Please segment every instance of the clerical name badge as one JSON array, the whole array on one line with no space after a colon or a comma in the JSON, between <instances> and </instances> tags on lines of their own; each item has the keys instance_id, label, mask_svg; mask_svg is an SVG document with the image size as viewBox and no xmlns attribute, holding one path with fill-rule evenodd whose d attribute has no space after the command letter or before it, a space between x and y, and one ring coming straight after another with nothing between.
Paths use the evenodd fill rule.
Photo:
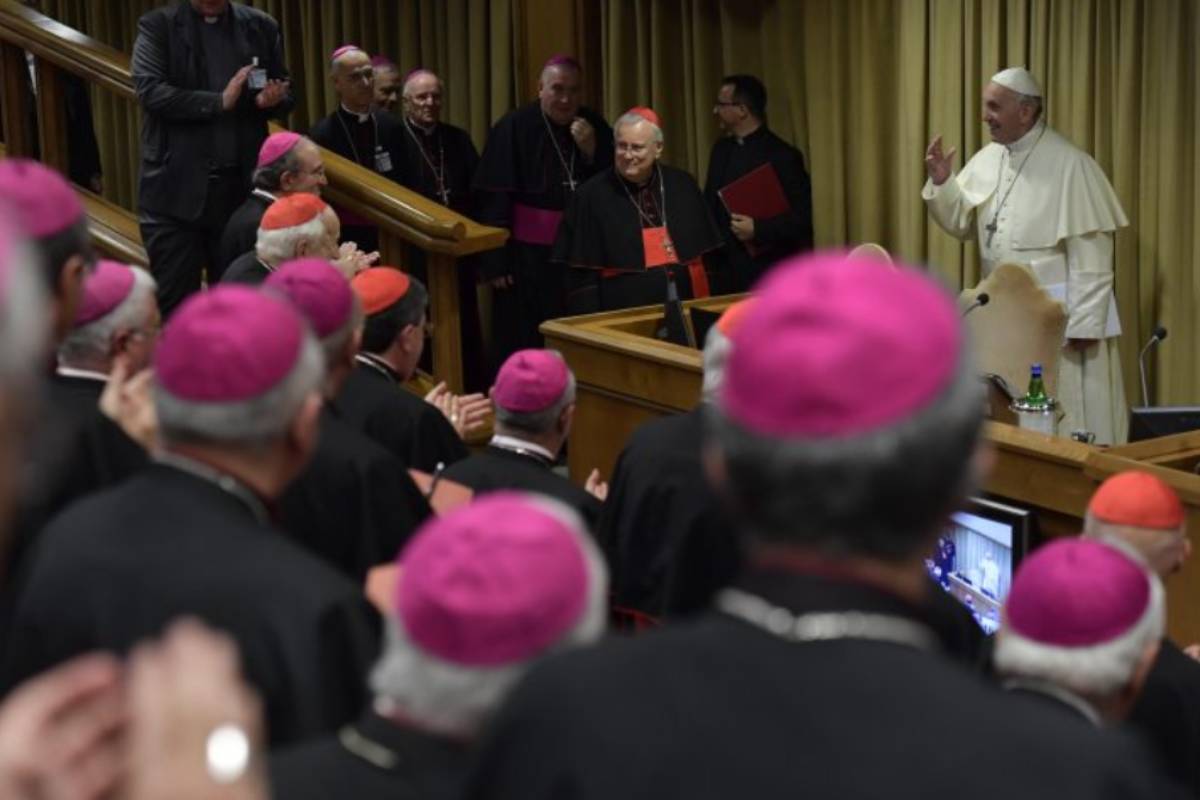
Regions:
<instances>
[{"instance_id":1,"label":"clerical name badge","mask_svg":"<svg viewBox=\"0 0 1200 800\"><path fill-rule=\"evenodd\" d=\"M644 251L645 267L649 268L678 263L678 257L675 252L674 245L665 226L642 229Z\"/></svg>"},{"instance_id":2,"label":"clerical name badge","mask_svg":"<svg viewBox=\"0 0 1200 800\"><path fill-rule=\"evenodd\" d=\"M393 170L393 166L391 156L389 152L379 147L375 154L375 171L382 173L387 173Z\"/></svg>"}]
</instances>

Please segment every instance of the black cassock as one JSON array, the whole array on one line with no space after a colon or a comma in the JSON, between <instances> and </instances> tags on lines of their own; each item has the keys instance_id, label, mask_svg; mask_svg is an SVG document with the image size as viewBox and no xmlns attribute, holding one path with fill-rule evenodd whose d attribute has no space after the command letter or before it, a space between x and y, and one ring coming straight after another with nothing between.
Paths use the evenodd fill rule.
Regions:
<instances>
[{"instance_id":1,"label":"black cassock","mask_svg":"<svg viewBox=\"0 0 1200 800\"><path fill-rule=\"evenodd\" d=\"M545 320L563 316L565 309L565 275L548 263L558 221L573 191L586 180L610 168L613 163L613 136L611 128L597 112L581 107L577 113L595 129L596 147L591 163L587 162L572 138L569 127L555 124L544 115L537 101L506 114L490 131L474 182L479 204L479 220L486 224L507 228L514 232L505 249L481 254L480 273L487 280L511 275L513 286L495 291L493 329L496 365L517 349L542 347L538 326Z\"/></svg>"},{"instance_id":2,"label":"black cassock","mask_svg":"<svg viewBox=\"0 0 1200 800\"><path fill-rule=\"evenodd\" d=\"M226 269L222 275L221 282L225 284L241 284L253 286L261 285L271 273L271 268L258 258L255 250L251 249L235 259Z\"/></svg>"},{"instance_id":3,"label":"black cassock","mask_svg":"<svg viewBox=\"0 0 1200 800\"><path fill-rule=\"evenodd\" d=\"M1170 640L1164 638L1157 658L1148 676L1142 692L1128 720L1129 725L1143 734L1147 742L1159 755L1165 767L1176 780L1200 797L1200 665Z\"/></svg>"},{"instance_id":4,"label":"black cassock","mask_svg":"<svg viewBox=\"0 0 1200 800\"><path fill-rule=\"evenodd\" d=\"M720 234L709 215L700 189L689 173L659 164L645 186L637 187L610 170L589 180L576 194L566 212L555 243L552 259L568 266L568 314L579 314L661 303L667 299L668 273L673 277L682 299L707 295L707 281L701 257L721 246ZM665 225L672 260L662 266L651 266L643 231Z\"/></svg>"},{"instance_id":5,"label":"black cassock","mask_svg":"<svg viewBox=\"0 0 1200 800\"><path fill-rule=\"evenodd\" d=\"M740 141L735 137L724 137L714 143L706 176L705 196L714 219L723 233L727 245L718 263L717 287L721 293L745 292L769 266L793 253L811 249L814 241L812 216L811 183L802 152L763 126ZM788 212L772 218L756 219L754 245L759 249L754 255L730 232L730 214L716 192L767 162L773 166L790 207Z\"/></svg>"},{"instance_id":6,"label":"black cassock","mask_svg":"<svg viewBox=\"0 0 1200 800\"><path fill-rule=\"evenodd\" d=\"M359 587L293 543L263 520L263 510L244 488L223 488L213 480L174 466L156 463L118 486L80 501L55 519L39 538L21 594L5 653L4 688L80 653L98 649L125 653L140 640L160 634L171 621L185 615L195 616L234 637L248 681L262 694L272 744L297 741L334 730L360 713L365 697L365 677L378 652L379 619Z\"/></svg>"},{"instance_id":7,"label":"black cassock","mask_svg":"<svg viewBox=\"0 0 1200 800\"><path fill-rule=\"evenodd\" d=\"M369 711L357 723L347 726L338 734L276 752L270 758L269 771L272 796L284 800L328 800L332 798L357 798L361 800L456 800L466 770L469 751L464 743L398 725Z\"/></svg>"},{"instance_id":8,"label":"black cassock","mask_svg":"<svg viewBox=\"0 0 1200 800\"><path fill-rule=\"evenodd\" d=\"M317 144L388 179L402 184L402 148L403 126L398 118L384 111L373 111L365 115L356 115L340 107L334 113L314 124L308 135ZM342 223L341 240L355 242L363 252L377 251L379 245L378 228L370 221L338 208Z\"/></svg>"},{"instance_id":9,"label":"black cassock","mask_svg":"<svg viewBox=\"0 0 1200 800\"><path fill-rule=\"evenodd\" d=\"M237 209L230 218L222 234L220 245L221 263L213 275L209 275L209 284L219 282L224 272L237 259L244 254L255 250L257 239L257 232L266 209L275 201L273 195L261 189L254 189L244 202Z\"/></svg>"},{"instance_id":10,"label":"black cassock","mask_svg":"<svg viewBox=\"0 0 1200 800\"><path fill-rule=\"evenodd\" d=\"M457 463L446 470L445 478L470 487L477 494L500 490L513 489L546 495L574 508L582 516L590 531L595 532L602 505L598 499L566 478L552 471L553 464L534 452L519 453L490 445L486 450Z\"/></svg>"},{"instance_id":11,"label":"black cassock","mask_svg":"<svg viewBox=\"0 0 1200 800\"><path fill-rule=\"evenodd\" d=\"M145 467L148 462L145 450L99 409L99 401L106 383L98 377L66 376L55 373L47 383L45 411L34 433L30 459L26 467L28 486L23 489L14 525L12 548L7 555L8 567L15 571L40 530L52 517L71 503L87 494L116 484Z\"/></svg>"},{"instance_id":12,"label":"black cassock","mask_svg":"<svg viewBox=\"0 0 1200 800\"><path fill-rule=\"evenodd\" d=\"M311 461L279 501L280 524L292 539L318 555L360 585L371 567L392 561L419 524L432 514L429 505L397 457L340 418L335 403L327 403L322 411L318 443Z\"/></svg>"},{"instance_id":13,"label":"black cassock","mask_svg":"<svg viewBox=\"0 0 1200 800\"><path fill-rule=\"evenodd\" d=\"M479 160L479 155L469 134L461 128L440 123L427 131L401 116L404 129L401 139L402 166L400 179L402 184L428 198L470 218L475 217L475 204L471 185ZM482 333L477 300L477 259L468 256L457 261L459 293L460 329L464 360L464 381L469 391L486 389ZM429 285L424 252L412 247L405 269ZM422 367L429 368L432 362L423 360Z\"/></svg>"},{"instance_id":14,"label":"black cassock","mask_svg":"<svg viewBox=\"0 0 1200 800\"><path fill-rule=\"evenodd\" d=\"M336 400L342 419L396 455L406 467L433 473L440 463L447 466L468 456L467 448L443 414L434 406L403 388L400 377L378 359L363 353Z\"/></svg>"},{"instance_id":15,"label":"black cassock","mask_svg":"<svg viewBox=\"0 0 1200 800\"><path fill-rule=\"evenodd\" d=\"M703 408L698 408L684 414L659 418L643 424L633 433L616 462L599 528L599 538L609 563L612 600L616 606L659 617L685 614L707 607L715 590L729 583L741 566L742 547L713 489L709 486L702 463L704 432Z\"/></svg>"},{"instance_id":16,"label":"black cassock","mask_svg":"<svg viewBox=\"0 0 1200 800\"><path fill-rule=\"evenodd\" d=\"M1178 797L1153 770L1143 750L1120 734L1087 727L1059 712L1002 692L937 652L895 642L863 639L793 642L720 611L649 634L572 652L541 663L516 687L486 734L463 796L469 800L685 800L752 798L759 800L970 797L974 800L1132 798ZM917 609L891 594L866 585L757 569L738 582L742 589L794 614L858 611L911 622L935 632Z\"/></svg>"}]
</instances>

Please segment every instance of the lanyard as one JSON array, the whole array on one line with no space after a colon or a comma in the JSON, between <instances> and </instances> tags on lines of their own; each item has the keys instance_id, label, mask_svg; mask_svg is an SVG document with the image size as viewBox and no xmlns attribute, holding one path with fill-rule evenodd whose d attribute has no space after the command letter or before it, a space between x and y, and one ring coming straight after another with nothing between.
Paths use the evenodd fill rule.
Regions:
<instances>
[{"instance_id":1,"label":"lanyard","mask_svg":"<svg viewBox=\"0 0 1200 800\"><path fill-rule=\"evenodd\" d=\"M406 115L403 119L406 129L416 145L421 155L437 182L437 193L441 199L442 205L448 206L450 193L445 180L446 172L444 154L444 142L440 134L438 138L439 159L440 169L436 167L427 152L421 139L413 129Z\"/></svg>"}]
</instances>

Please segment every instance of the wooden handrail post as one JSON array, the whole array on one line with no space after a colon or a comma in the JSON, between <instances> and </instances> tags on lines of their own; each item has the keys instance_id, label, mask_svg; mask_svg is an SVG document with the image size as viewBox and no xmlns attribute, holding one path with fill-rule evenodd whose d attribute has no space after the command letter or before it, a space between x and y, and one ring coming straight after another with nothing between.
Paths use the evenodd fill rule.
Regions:
<instances>
[{"instance_id":1,"label":"wooden handrail post","mask_svg":"<svg viewBox=\"0 0 1200 800\"><path fill-rule=\"evenodd\" d=\"M3 42L0 46L0 88L2 92L3 132L6 154L10 157L31 157L37 152L30 125L34 112L29 91L28 67L23 49Z\"/></svg>"},{"instance_id":2,"label":"wooden handrail post","mask_svg":"<svg viewBox=\"0 0 1200 800\"><path fill-rule=\"evenodd\" d=\"M64 75L57 66L41 58L35 61L37 77L37 100L39 124L40 160L65 174L69 169L67 105L65 95Z\"/></svg>"},{"instance_id":3,"label":"wooden handrail post","mask_svg":"<svg viewBox=\"0 0 1200 800\"><path fill-rule=\"evenodd\" d=\"M429 283L430 313L433 323L432 346L432 361L435 380L445 382L450 391L460 393L464 391L464 377L461 332L461 310L459 306L459 279L457 258L446 254L429 253L427 257L427 275Z\"/></svg>"}]
</instances>

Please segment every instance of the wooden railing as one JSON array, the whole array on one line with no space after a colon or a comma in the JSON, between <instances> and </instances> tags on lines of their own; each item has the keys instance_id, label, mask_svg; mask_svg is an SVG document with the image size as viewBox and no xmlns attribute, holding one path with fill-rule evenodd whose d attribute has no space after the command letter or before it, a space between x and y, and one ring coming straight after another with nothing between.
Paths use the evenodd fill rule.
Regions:
<instances>
[{"instance_id":1,"label":"wooden railing","mask_svg":"<svg viewBox=\"0 0 1200 800\"><path fill-rule=\"evenodd\" d=\"M433 329L432 354L434 374L456 392L463 389L463 366L458 290L458 258L504 246L508 231L479 224L327 150L321 150L329 185L323 194L329 201L378 225L383 263L402 265L406 246L425 252ZM63 77L70 74L136 104L129 56L11 0L0 0L0 96L5 152L11 156L28 156L38 152L40 160L66 173L68 159ZM146 265L135 214L77 186L86 203L96 247L107 256ZM36 56L37 96L32 109L26 85L26 51ZM32 141L27 122L36 109L38 142Z\"/></svg>"}]
</instances>

